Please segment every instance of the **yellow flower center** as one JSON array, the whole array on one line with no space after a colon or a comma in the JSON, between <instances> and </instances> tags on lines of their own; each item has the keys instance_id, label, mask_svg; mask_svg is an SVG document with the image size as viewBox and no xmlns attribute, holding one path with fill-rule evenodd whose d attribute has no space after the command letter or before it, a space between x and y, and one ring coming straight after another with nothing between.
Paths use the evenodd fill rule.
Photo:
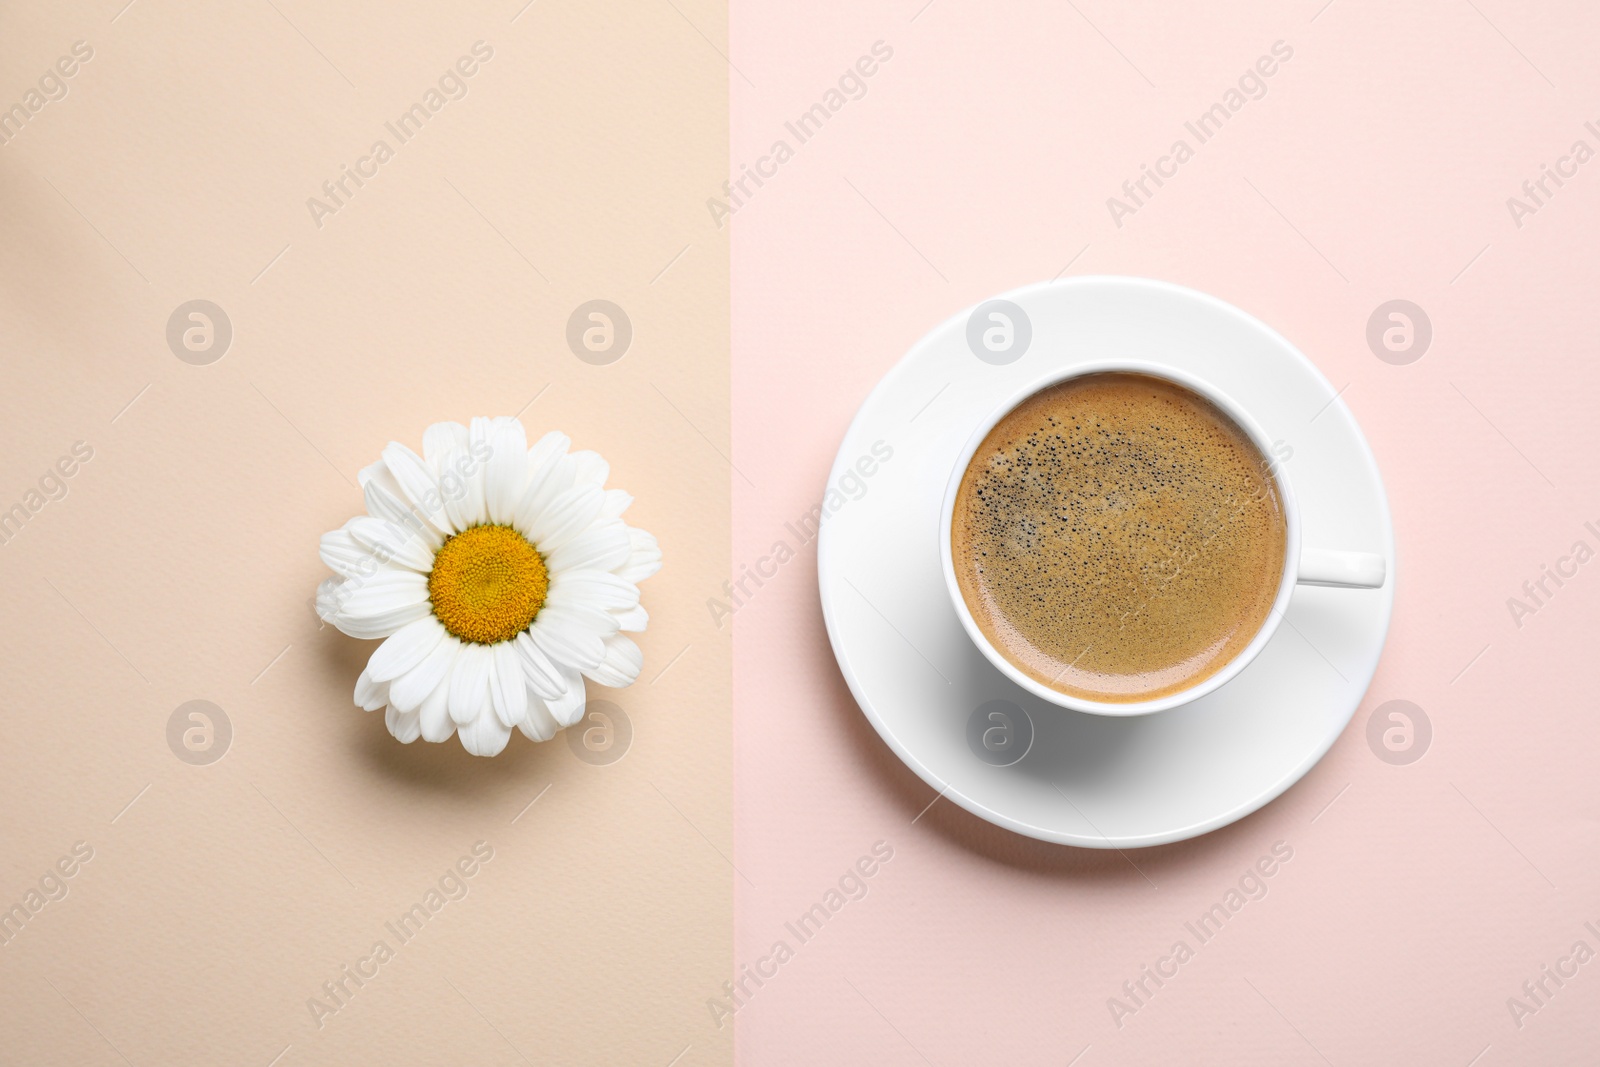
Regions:
<instances>
[{"instance_id":1,"label":"yellow flower center","mask_svg":"<svg viewBox=\"0 0 1600 1067\"><path fill-rule=\"evenodd\" d=\"M530 626L548 595L548 571L538 550L516 530L506 525L478 525L448 538L437 553L427 582L433 613L450 633L464 641L493 645L513 638Z\"/></svg>"}]
</instances>

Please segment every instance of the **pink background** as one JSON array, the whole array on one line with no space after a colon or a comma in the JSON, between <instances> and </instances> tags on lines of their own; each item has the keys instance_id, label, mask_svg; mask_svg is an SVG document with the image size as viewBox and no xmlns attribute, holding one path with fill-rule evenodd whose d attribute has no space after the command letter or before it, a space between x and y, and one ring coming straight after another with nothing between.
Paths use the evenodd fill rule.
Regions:
<instances>
[{"instance_id":1,"label":"pink background","mask_svg":"<svg viewBox=\"0 0 1600 1067\"><path fill-rule=\"evenodd\" d=\"M1592 1061L1600 1027L1600 963L1589 962L1519 1027L1506 1002L1581 939L1600 951L1600 863L1596 862L1592 637L1600 609L1600 566L1586 566L1518 628L1505 602L1597 526L1594 303L1600 160L1592 161L1517 227L1505 201L1581 138L1600 151L1600 78L1588 50L1600 27L1595 8L1460 0L1391 5L1362 0L1206 4L1204 12L1150 3L986 6L951 1L791 6L735 0L731 18L732 170L752 164L879 39L894 57L734 214L732 225L734 566L752 563L817 501L844 427L871 386L931 325L993 293L1067 273L1148 275L1203 289L1256 314L1301 347L1343 393L1370 440L1387 482L1399 546L1398 600L1383 663L1353 723L1323 762L1282 798L1238 824L1191 842L1123 855L1043 845L992 827L942 801L918 817L935 793L895 760L851 701L826 645L811 544L737 611L734 631L736 964L754 964L851 864L882 839L895 857L736 1013L736 1050L743 1064L1177 1062L1540 1064ZM1120 1028L1106 1002L1187 932L1183 930L1279 840L1294 849L1262 900L1251 903ZM1279 39L1294 56L1140 211L1115 226L1105 201L1158 156ZM1380 362L1364 340L1368 316L1396 297L1419 303L1434 324L1431 348L1406 367ZM1391 698L1420 704L1435 732L1424 758L1406 767L1380 762L1365 740L1368 715Z\"/></svg>"}]
</instances>

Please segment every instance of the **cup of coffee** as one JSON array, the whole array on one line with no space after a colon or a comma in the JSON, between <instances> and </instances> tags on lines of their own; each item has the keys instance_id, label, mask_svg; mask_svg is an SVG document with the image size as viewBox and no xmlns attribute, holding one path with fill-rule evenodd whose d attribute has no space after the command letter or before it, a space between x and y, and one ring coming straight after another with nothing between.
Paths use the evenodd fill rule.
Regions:
<instances>
[{"instance_id":1,"label":"cup of coffee","mask_svg":"<svg viewBox=\"0 0 1600 1067\"><path fill-rule=\"evenodd\" d=\"M1267 645L1298 583L1372 590L1385 584L1386 565L1381 555L1302 547L1299 510L1272 444L1247 412L1214 387L1173 367L1121 360L1082 365L1054 373L1006 401L977 428L953 466L941 510L940 541L945 581L962 626L985 657L1016 684L1057 705L1101 715L1132 716L1174 708L1214 691L1236 676Z\"/></svg>"}]
</instances>

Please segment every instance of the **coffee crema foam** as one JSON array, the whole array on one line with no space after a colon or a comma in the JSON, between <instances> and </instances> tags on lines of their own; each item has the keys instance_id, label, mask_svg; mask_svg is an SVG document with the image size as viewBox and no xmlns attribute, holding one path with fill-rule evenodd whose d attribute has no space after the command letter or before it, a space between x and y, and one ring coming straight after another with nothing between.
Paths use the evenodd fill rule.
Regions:
<instances>
[{"instance_id":1,"label":"coffee crema foam","mask_svg":"<svg viewBox=\"0 0 1600 1067\"><path fill-rule=\"evenodd\" d=\"M1172 382L1146 375L1106 371L1075 378L1035 393L1002 418L979 446L961 480L952 516L951 547L958 586L980 630L1005 657L1031 678L1066 695L1103 702L1130 703L1178 693L1214 674L1245 649L1264 623L1280 589L1288 526L1271 465L1240 427L1210 401Z\"/></svg>"}]
</instances>

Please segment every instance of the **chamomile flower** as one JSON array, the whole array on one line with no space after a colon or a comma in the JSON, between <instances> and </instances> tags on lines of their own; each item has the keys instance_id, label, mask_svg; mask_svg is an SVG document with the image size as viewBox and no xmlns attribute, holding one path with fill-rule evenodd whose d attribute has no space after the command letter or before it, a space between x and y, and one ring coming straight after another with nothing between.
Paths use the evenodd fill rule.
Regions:
<instances>
[{"instance_id":1,"label":"chamomile flower","mask_svg":"<svg viewBox=\"0 0 1600 1067\"><path fill-rule=\"evenodd\" d=\"M396 442L359 475L367 512L321 538L320 557L336 574L317 589L317 613L350 637L382 640L355 685L355 703L369 711L385 707L387 728L398 740L443 742L456 733L469 753L491 756L503 751L514 728L538 742L584 717L586 677L611 688L629 685L639 676L643 654L626 634L647 628L637 583L659 570L661 557L655 537L621 519L633 498L621 490L604 488L609 465L595 452L572 452L566 434L549 432L530 448L520 421L503 417L434 424L424 434L422 456Z\"/></svg>"}]
</instances>

